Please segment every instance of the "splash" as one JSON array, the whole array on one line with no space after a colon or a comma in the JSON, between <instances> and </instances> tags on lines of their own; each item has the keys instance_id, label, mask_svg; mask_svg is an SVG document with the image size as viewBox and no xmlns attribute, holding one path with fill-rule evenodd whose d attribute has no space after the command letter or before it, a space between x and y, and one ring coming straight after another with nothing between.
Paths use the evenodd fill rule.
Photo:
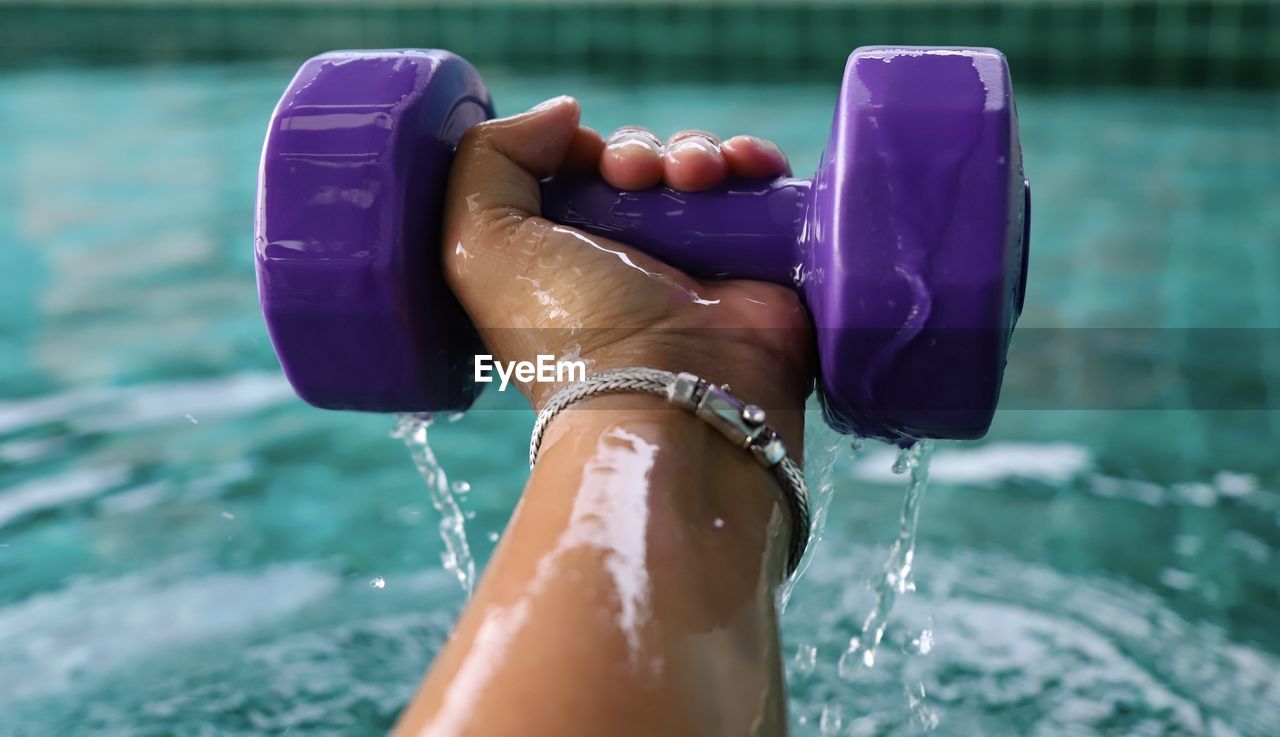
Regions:
<instances>
[{"instance_id":1,"label":"splash","mask_svg":"<svg viewBox=\"0 0 1280 737\"><path fill-rule=\"evenodd\" d=\"M440 514L439 529L445 548L442 558L443 567L456 577L469 599L473 591L476 578L475 562L468 543L465 530L466 515L461 508L457 497L468 492L471 487L465 482L451 484L429 444L428 430L434 420L431 414L398 414L392 436L401 439L408 448L420 474L426 482L429 490L431 503Z\"/></svg>"},{"instance_id":2,"label":"splash","mask_svg":"<svg viewBox=\"0 0 1280 737\"><path fill-rule=\"evenodd\" d=\"M909 471L911 475L899 521L899 532L875 589L876 604L864 622L860 634L851 639L848 648L838 661L838 674L842 679L849 680L856 676L856 662L869 668L874 666L877 650L882 640L893 608L899 595L915 590L911 577L921 501L928 482L929 463L933 448L933 440L921 440L900 452L892 470L900 474Z\"/></svg>"},{"instance_id":3,"label":"splash","mask_svg":"<svg viewBox=\"0 0 1280 737\"><path fill-rule=\"evenodd\" d=\"M851 446L844 437L836 433L823 421L813 422L806 419L806 427L813 428L806 433L805 458L813 460L806 463L806 481L810 489L811 525L807 552L794 574L783 583L778 594L779 616L785 611L796 583L809 568L818 543L823 537L829 508L834 495L833 471L843 456L845 448L850 448L855 456L863 450L863 438L855 435ZM788 668L789 677L804 679L811 677L817 669L819 656L817 646L810 642L800 642ZM831 718L825 708L822 717L829 724Z\"/></svg>"},{"instance_id":4,"label":"splash","mask_svg":"<svg viewBox=\"0 0 1280 737\"><path fill-rule=\"evenodd\" d=\"M842 456L842 451L847 447L845 438L834 431L823 421L814 421L812 417L806 419L807 430L805 441L805 475L810 494L811 525L806 553L794 573L780 587L777 597L779 615L785 611L797 581L802 577L809 567L818 544L822 538L834 489L833 471Z\"/></svg>"}]
</instances>

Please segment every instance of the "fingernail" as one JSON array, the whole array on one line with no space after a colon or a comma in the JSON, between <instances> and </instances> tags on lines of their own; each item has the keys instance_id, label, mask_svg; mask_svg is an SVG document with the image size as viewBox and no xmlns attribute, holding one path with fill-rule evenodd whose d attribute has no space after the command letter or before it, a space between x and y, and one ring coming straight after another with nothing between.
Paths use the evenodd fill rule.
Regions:
<instances>
[{"instance_id":1,"label":"fingernail","mask_svg":"<svg viewBox=\"0 0 1280 737\"><path fill-rule=\"evenodd\" d=\"M713 134L709 132L697 129L688 129L672 134L667 141L668 147L673 146L682 141L692 139L699 139L704 140L714 146L718 146L720 142L719 138Z\"/></svg>"},{"instance_id":2,"label":"fingernail","mask_svg":"<svg viewBox=\"0 0 1280 737\"><path fill-rule=\"evenodd\" d=\"M776 157L777 161L781 163L787 174L791 173L788 159L781 149L773 142L765 139L752 138L766 150L770 152Z\"/></svg>"},{"instance_id":3,"label":"fingernail","mask_svg":"<svg viewBox=\"0 0 1280 737\"><path fill-rule=\"evenodd\" d=\"M537 112L560 106L574 101L574 97L567 95L560 95L541 102L530 109L530 112Z\"/></svg>"},{"instance_id":4,"label":"fingernail","mask_svg":"<svg viewBox=\"0 0 1280 737\"><path fill-rule=\"evenodd\" d=\"M784 172L789 175L791 171L788 159L779 147L772 141L748 135L738 137L739 138L762 151L771 155L781 166Z\"/></svg>"},{"instance_id":5,"label":"fingernail","mask_svg":"<svg viewBox=\"0 0 1280 737\"><path fill-rule=\"evenodd\" d=\"M667 153L677 153L697 150L712 155L718 155L720 152L718 145L703 137L691 136L680 139L667 147Z\"/></svg>"},{"instance_id":6,"label":"fingernail","mask_svg":"<svg viewBox=\"0 0 1280 737\"><path fill-rule=\"evenodd\" d=\"M781 150L773 141L752 136L747 137L755 144L781 157L783 155Z\"/></svg>"},{"instance_id":7,"label":"fingernail","mask_svg":"<svg viewBox=\"0 0 1280 737\"><path fill-rule=\"evenodd\" d=\"M609 147L629 145L641 145L649 149L657 150L661 148L661 142L656 135L647 129L636 127L623 127L612 132L606 142Z\"/></svg>"}]
</instances>

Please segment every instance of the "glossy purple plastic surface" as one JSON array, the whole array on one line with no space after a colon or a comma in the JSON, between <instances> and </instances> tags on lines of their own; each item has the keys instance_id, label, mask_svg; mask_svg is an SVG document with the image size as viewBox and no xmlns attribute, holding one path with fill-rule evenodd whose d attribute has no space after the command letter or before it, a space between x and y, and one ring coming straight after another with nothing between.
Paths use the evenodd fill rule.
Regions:
<instances>
[{"instance_id":1,"label":"glossy purple plastic surface","mask_svg":"<svg viewBox=\"0 0 1280 737\"><path fill-rule=\"evenodd\" d=\"M481 345L443 279L439 266L440 207L455 145L467 128L494 115L488 94L477 72L463 59L445 51L330 52L305 62L287 89L270 121L261 164L255 234L256 263L261 304L276 353L295 391L310 404L326 408L383 411L462 409L470 405L478 391L468 378L468 362Z\"/></svg>"},{"instance_id":2,"label":"glossy purple plastic surface","mask_svg":"<svg viewBox=\"0 0 1280 737\"><path fill-rule=\"evenodd\" d=\"M842 431L896 441L922 437L971 438L985 434L996 405L1010 335L1024 298L1028 194L1025 188L1008 70L1002 54L990 49L859 48L849 59L826 152L814 179L736 181L706 192L684 193L662 187L622 193L591 177L543 181L543 216L627 242L700 278L757 278L799 288L813 318L819 348L821 394L829 422ZM445 51L326 54L305 64L274 115L264 154L258 234L259 280L264 310L282 364L298 392L314 405L372 410L426 411L465 408L475 395L465 373L478 343L439 275L438 206L453 147L465 127L491 114L487 96L472 67Z\"/></svg>"},{"instance_id":3,"label":"glossy purple plastic surface","mask_svg":"<svg viewBox=\"0 0 1280 737\"><path fill-rule=\"evenodd\" d=\"M809 212L810 181L801 179L738 180L701 192L685 192L664 187L640 191L618 191L596 176L570 179L553 178L542 181L542 214L551 220L628 243L701 279L742 278L769 281L788 286L794 285L797 269L799 232Z\"/></svg>"},{"instance_id":4,"label":"glossy purple plastic surface","mask_svg":"<svg viewBox=\"0 0 1280 737\"><path fill-rule=\"evenodd\" d=\"M882 47L858 49L849 59L827 148L814 180L814 229L802 240L813 275L802 287L817 327L822 396L829 421L839 430L854 430L886 439L926 437L975 438L986 433L996 406L1011 334L1022 304L1025 279L1026 190L1010 77L1003 54L991 49L931 49Z\"/></svg>"}]
</instances>

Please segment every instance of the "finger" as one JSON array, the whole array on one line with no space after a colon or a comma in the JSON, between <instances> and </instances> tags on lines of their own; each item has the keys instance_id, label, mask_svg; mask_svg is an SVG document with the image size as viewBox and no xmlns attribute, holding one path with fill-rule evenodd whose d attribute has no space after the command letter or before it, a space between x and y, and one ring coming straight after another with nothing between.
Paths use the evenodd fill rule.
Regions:
<instances>
[{"instance_id":1,"label":"finger","mask_svg":"<svg viewBox=\"0 0 1280 737\"><path fill-rule=\"evenodd\" d=\"M656 135L644 128L626 127L617 130L609 136L599 163L600 174L609 184L620 189L631 190L646 189L659 183L662 178L661 143Z\"/></svg>"},{"instance_id":2,"label":"finger","mask_svg":"<svg viewBox=\"0 0 1280 737\"><path fill-rule=\"evenodd\" d=\"M717 140L710 134L700 131L683 131L671 137L663 155L663 178L668 185L676 189L687 191L697 191L706 189L721 183L728 174L728 169Z\"/></svg>"},{"instance_id":3,"label":"finger","mask_svg":"<svg viewBox=\"0 0 1280 737\"><path fill-rule=\"evenodd\" d=\"M533 274L552 274L552 282L566 274L609 274L620 269L631 278L648 278L653 274L664 274L666 282L687 292L693 283L681 273L623 245L564 227L540 217L541 203L539 180L559 170L577 144L589 144L590 135L581 133L578 103L570 98L556 98L518 116L478 124L464 135L451 168L444 210L443 245L446 281L477 327L502 324L529 317L522 301L525 290L505 288Z\"/></svg>"},{"instance_id":4,"label":"finger","mask_svg":"<svg viewBox=\"0 0 1280 737\"><path fill-rule=\"evenodd\" d=\"M582 174L596 171L604 151L605 143L598 132L588 127L580 126L573 136L560 170L565 172Z\"/></svg>"},{"instance_id":5,"label":"finger","mask_svg":"<svg viewBox=\"0 0 1280 737\"><path fill-rule=\"evenodd\" d=\"M727 163L730 176L745 178L773 177L790 175L791 171L785 156L779 148L771 141L751 136L736 136L721 144L721 151Z\"/></svg>"},{"instance_id":6,"label":"finger","mask_svg":"<svg viewBox=\"0 0 1280 737\"><path fill-rule=\"evenodd\" d=\"M559 97L547 101L520 115L484 122L470 129L459 144L457 156L451 168L446 209L446 227L468 225L480 220L491 220L494 210L534 216L540 211L539 180L560 168L577 134L580 109L577 101L569 97Z\"/></svg>"}]
</instances>

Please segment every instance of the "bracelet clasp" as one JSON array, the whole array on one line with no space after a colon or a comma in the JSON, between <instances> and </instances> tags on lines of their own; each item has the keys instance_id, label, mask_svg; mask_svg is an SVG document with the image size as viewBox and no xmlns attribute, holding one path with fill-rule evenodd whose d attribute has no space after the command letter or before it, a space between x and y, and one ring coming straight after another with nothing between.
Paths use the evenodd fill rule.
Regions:
<instances>
[{"instance_id":1,"label":"bracelet clasp","mask_svg":"<svg viewBox=\"0 0 1280 737\"><path fill-rule=\"evenodd\" d=\"M759 464L771 469L787 456L786 445L768 425L765 411L757 405L747 403L730 394L722 388L699 378L692 374L681 372L667 388L667 400L673 405L691 411L715 428L738 447L749 451Z\"/></svg>"}]
</instances>

